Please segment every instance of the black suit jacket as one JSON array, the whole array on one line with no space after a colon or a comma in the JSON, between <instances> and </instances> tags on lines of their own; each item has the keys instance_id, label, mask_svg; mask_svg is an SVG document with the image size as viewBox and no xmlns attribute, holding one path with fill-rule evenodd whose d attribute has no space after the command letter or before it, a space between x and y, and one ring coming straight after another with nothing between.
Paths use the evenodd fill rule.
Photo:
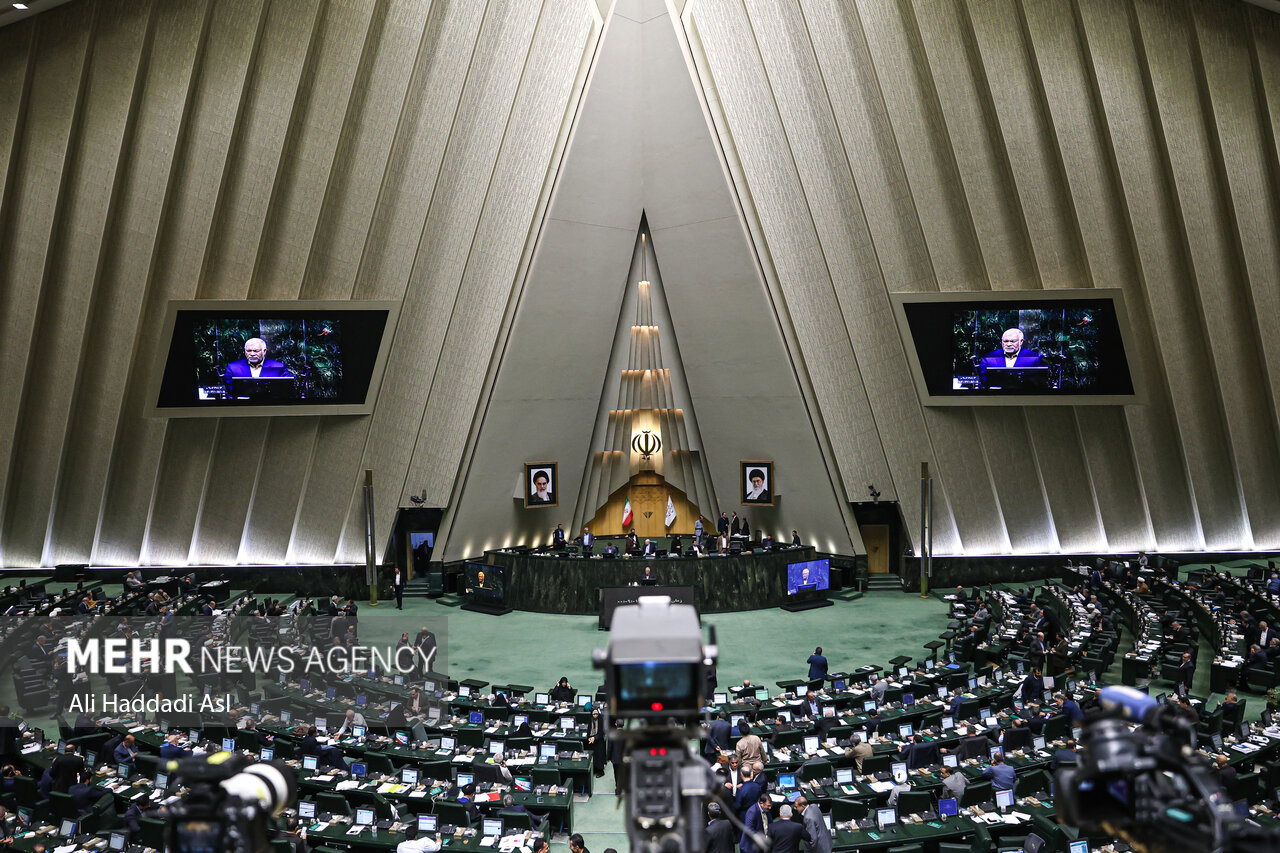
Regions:
<instances>
[{"instance_id":1,"label":"black suit jacket","mask_svg":"<svg viewBox=\"0 0 1280 853\"><path fill-rule=\"evenodd\" d=\"M704 849L705 853L734 853L735 849L736 838L730 822L725 817L710 821L706 830L706 845Z\"/></svg>"},{"instance_id":2,"label":"black suit jacket","mask_svg":"<svg viewBox=\"0 0 1280 853\"><path fill-rule=\"evenodd\" d=\"M801 840L811 843L812 839L807 829L800 823L790 820L775 818L769 822L768 835L772 842L771 853L799 853Z\"/></svg>"},{"instance_id":3,"label":"black suit jacket","mask_svg":"<svg viewBox=\"0 0 1280 853\"><path fill-rule=\"evenodd\" d=\"M731 723L727 720L716 719L711 722L708 730L709 740L717 747L724 750L728 750L730 746Z\"/></svg>"},{"instance_id":4,"label":"black suit jacket","mask_svg":"<svg viewBox=\"0 0 1280 853\"><path fill-rule=\"evenodd\" d=\"M85 761L80 755L65 753L56 757L51 764L50 771L53 782L52 790L64 793L74 784L78 781L80 773L85 771Z\"/></svg>"}]
</instances>

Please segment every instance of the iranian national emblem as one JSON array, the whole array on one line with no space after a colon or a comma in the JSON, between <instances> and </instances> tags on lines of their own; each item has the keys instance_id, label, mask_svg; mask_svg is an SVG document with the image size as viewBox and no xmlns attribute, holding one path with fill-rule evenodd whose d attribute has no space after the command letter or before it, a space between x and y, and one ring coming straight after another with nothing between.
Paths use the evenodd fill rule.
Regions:
<instances>
[{"instance_id":1,"label":"iranian national emblem","mask_svg":"<svg viewBox=\"0 0 1280 853\"><path fill-rule=\"evenodd\" d=\"M648 429L644 429L640 434L634 436L632 442L633 449L641 455L642 459L647 460L653 455L659 451L661 447L661 441L658 435L652 432Z\"/></svg>"}]
</instances>

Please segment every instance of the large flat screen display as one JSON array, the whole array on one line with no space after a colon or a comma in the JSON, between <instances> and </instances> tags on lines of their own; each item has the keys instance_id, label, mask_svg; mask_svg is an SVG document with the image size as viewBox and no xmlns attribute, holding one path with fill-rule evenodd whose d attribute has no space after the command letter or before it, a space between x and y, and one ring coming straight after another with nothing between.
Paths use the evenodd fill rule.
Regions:
<instances>
[{"instance_id":1,"label":"large flat screen display","mask_svg":"<svg viewBox=\"0 0 1280 853\"><path fill-rule=\"evenodd\" d=\"M497 604L501 604L505 600L504 567L471 563L466 563L464 567L466 590L474 599L483 600Z\"/></svg>"},{"instance_id":2,"label":"large flat screen display","mask_svg":"<svg viewBox=\"0 0 1280 853\"><path fill-rule=\"evenodd\" d=\"M395 317L395 303L329 302L196 302L171 303L166 329L169 343L152 414L158 416L262 414L359 414L371 411Z\"/></svg>"},{"instance_id":3,"label":"large flat screen display","mask_svg":"<svg viewBox=\"0 0 1280 853\"><path fill-rule=\"evenodd\" d=\"M1126 354L1127 323L1120 290L1074 290L994 293L900 294L893 298L924 402L934 405L1131 403L1138 401Z\"/></svg>"},{"instance_id":4,"label":"large flat screen display","mask_svg":"<svg viewBox=\"0 0 1280 853\"><path fill-rule=\"evenodd\" d=\"M829 559L823 559L788 564L787 569L787 595L794 595L805 593L816 593L828 590L830 586L830 574Z\"/></svg>"}]
</instances>

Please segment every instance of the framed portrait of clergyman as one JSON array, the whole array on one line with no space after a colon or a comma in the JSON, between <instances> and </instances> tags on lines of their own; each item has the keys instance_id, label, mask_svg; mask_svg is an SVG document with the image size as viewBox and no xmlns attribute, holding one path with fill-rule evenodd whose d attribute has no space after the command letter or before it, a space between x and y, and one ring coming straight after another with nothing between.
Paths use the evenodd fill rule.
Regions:
<instances>
[{"instance_id":1,"label":"framed portrait of clergyman","mask_svg":"<svg viewBox=\"0 0 1280 853\"><path fill-rule=\"evenodd\" d=\"M543 462L541 463L525 463L524 467L525 499L525 508L536 507L556 506L558 502L556 487L557 462Z\"/></svg>"},{"instance_id":2,"label":"framed portrait of clergyman","mask_svg":"<svg viewBox=\"0 0 1280 853\"><path fill-rule=\"evenodd\" d=\"M774 505L774 463L770 461L756 461L740 461L740 470L742 505L770 506Z\"/></svg>"}]
</instances>

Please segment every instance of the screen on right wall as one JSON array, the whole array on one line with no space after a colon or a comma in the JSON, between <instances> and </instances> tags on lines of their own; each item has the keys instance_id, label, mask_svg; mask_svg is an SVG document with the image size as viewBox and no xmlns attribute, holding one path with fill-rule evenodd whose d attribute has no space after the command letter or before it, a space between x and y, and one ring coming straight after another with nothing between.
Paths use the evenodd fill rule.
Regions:
<instances>
[{"instance_id":1,"label":"screen on right wall","mask_svg":"<svg viewBox=\"0 0 1280 853\"><path fill-rule=\"evenodd\" d=\"M893 299L899 310L899 320L926 404L937 405L1016 403L1074 404L1136 402L1135 389L1125 350L1126 321L1119 290L901 294Z\"/></svg>"}]
</instances>

